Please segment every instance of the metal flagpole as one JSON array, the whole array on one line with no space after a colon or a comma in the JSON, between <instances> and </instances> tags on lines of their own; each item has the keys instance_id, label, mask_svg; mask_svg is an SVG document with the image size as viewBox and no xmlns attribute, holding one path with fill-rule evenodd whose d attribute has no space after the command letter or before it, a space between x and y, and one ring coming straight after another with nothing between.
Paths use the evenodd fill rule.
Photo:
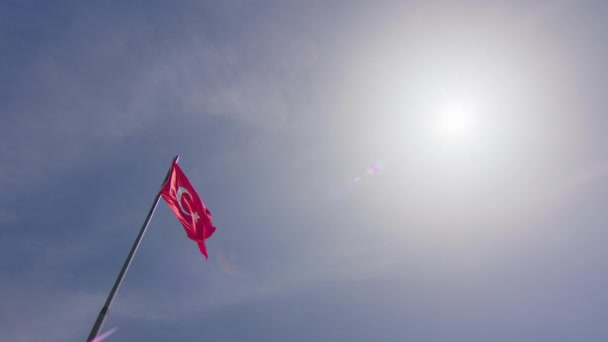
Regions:
<instances>
[{"instance_id":1,"label":"metal flagpole","mask_svg":"<svg viewBox=\"0 0 608 342\"><path fill-rule=\"evenodd\" d=\"M104 322L115 295L119 288L135 254L144 235L157 206L162 192L159 190L144 222L127 257L117 278L107 298L105 303L100 312L86 341L89 342L96 338L103 325ZM177 163L179 156L176 156L173 160L172 164L161 186L161 190L169 178L174 163Z\"/></svg>"}]
</instances>

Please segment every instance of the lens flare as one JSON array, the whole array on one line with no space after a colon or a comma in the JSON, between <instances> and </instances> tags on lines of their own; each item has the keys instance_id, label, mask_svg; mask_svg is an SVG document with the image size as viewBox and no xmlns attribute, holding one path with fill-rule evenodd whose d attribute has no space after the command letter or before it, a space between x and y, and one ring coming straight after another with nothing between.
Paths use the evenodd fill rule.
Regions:
<instances>
[{"instance_id":1,"label":"lens flare","mask_svg":"<svg viewBox=\"0 0 608 342\"><path fill-rule=\"evenodd\" d=\"M227 275L232 275L230 276L236 275L239 271L235 264L232 262L228 256L226 256L222 249L217 249L216 255L217 257L218 262L221 268Z\"/></svg>"},{"instance_id":2,"label":"lens flare","mask_svg":"<svg viewBox=\"0 0 608 342\"><path fill-rule=\"evenodd\" d=\"M362 176L358 176L350 177L340 184L331 186L328 192L328 198L334 200L341 198L345 195L355 190L359 183L364 183L366 178L365 174ZM377 174L384 169L385 165L383 161L379 160L372 164L365 169L365 173L369 176L373 176Z\"/></svg>"},{"instance_id":3,"label":"lens flare","mask_svg":"<svg viewBox=\"0 0 608 342\"><path fill-rule=\"evenodd\" d=\"M112 328L106 332L92 339L90 342L100 342L104 340L111 335L118 329L116 328Z\"/></svg>"}]
</instances>

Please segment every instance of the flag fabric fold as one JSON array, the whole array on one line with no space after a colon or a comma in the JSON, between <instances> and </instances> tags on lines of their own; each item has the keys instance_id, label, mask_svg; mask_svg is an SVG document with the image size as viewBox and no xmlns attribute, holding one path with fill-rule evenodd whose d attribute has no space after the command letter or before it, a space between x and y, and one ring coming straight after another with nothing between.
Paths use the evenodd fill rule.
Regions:
<instances>
[{"instance_id":1,"label":"flag fabric fold","mask_svg":"<svg viewBox=\"0 0 608 342\"><path fill-rule=\"evenodd\" d=\"M208 259L205 243L205 239L209 238L217 229L213 226L211 213L206 207L184 173L176 162L174 162L168 180L163 186L160 193L163 198L174 213L183 226L188 237L197 243L202 254Z\"/></svg>"}]
</instances>

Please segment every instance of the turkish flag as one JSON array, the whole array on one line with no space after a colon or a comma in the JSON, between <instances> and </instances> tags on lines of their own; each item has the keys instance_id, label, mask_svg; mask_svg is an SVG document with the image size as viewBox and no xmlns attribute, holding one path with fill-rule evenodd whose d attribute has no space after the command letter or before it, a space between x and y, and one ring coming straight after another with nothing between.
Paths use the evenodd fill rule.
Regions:
<instances>
[{"instance_id":1,"label":"turkish flag","mask_svg":"<svg viewBox=\"0 0 608 342\"><path fill-rule=\"evenodd\" d=\"M216 230L212 223L212 216L181 169L176 162L174 162L168 179L161 190L160 194L182 224L188 237L197 243L202 254L208 258L204 240L210 237Z\"/></svg>"}]
</instances>

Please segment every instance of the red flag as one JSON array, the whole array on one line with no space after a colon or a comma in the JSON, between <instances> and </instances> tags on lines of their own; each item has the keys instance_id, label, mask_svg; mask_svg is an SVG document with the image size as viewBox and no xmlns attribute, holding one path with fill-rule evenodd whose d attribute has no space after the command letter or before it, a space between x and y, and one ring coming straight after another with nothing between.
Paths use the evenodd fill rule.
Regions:
<instances>
[{"instance_id":1,"label":"red flag","mask_svg":"<svg viewBox=\"0 0 608 342\"><path fill-rule=\"evenodd\" d=\"M167 181L161 190L161 195L182 224L188 237L196 242L205 258L208 258L204 240L210 237L216 230L212 223L212 217L210 212L206 207L185 175L176 162L174 162L169 177Z\"/></svg>"}]
</instances>

